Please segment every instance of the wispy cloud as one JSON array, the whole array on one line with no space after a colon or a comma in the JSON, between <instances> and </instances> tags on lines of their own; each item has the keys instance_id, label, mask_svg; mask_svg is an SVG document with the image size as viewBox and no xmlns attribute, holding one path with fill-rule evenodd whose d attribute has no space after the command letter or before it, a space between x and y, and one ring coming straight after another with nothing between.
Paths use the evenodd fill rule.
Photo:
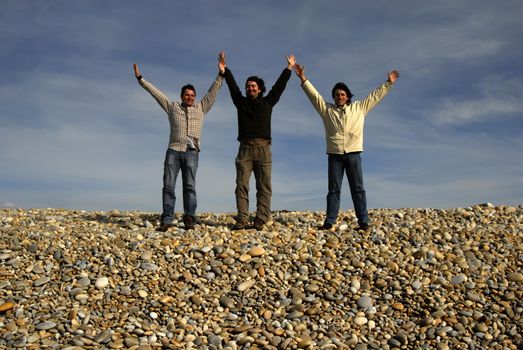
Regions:
<instances>
[{"instance_id":1,"label":"wispy cloud","mask_svg":"<svg viewBox=\"0 0 523 350\"><path fill-rule=\"evenodd\" d=\"M438 106L430 115L430 120L437 124L444 124L461 125L469 123L488 121L494 121L499 122L508 118L518 118L523 108L523 80L519 77L503 79L501 76L487 76L476 86L471 86L469 90L470 97L461 98L459 97L453 98L449 95L443 97Z\"/></svg>"}]
</instances>

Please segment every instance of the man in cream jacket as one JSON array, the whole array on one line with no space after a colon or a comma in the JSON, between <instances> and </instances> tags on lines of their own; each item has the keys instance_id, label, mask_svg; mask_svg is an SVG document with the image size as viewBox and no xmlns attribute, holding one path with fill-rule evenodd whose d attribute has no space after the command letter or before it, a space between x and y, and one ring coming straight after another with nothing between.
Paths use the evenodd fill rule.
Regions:
<instances>
[{"instance_id":1,"label":"man in cream jacket","mask_svg":"<svg viewBox=\"0 0 523 350\"><path fill-rule=\"evenodd\" d=\"M369 226L369 220L366 201L366 195L364 187L360 153L363 151L363 134L365 117L381 100L389 91L400 75L396 70L389 71L387 81L372 92L364 99L360 101L350 101L353 95L344 83L337 83L332 90L332 97L335 104L327 103L306 77L304 66L296 64L294 70L301 81L301 85L305 93L322 119L325 130L328 159L328 188L326 218L321 229L330 230L336 222L340 205L340 194L343 177L343 173L346 172L349 183L354 208L360 230L367 230Z\"/></svg>"}]
</instances>

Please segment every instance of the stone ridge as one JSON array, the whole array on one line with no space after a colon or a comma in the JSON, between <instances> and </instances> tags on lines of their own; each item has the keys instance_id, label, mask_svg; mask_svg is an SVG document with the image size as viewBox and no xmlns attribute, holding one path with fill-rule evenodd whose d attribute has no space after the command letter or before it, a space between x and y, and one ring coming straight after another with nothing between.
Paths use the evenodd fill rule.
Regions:
<instances>
[{"instance_id":1,"label":"stone ridge","mask_svg":"<svg viewBox=\"0 0 523 350\"><path fill-rule=\"evenodd\" d=\"M55 209L0 209L0 348L55 349L302 349L519 349L523 344L523 207L483 204L464 208L442 209L370 209L372 225L369 231L357 231L353 211L342 212L337 225L330 231L319 230L325 212L299 212L277 211L263 230L230 231L234 221L233 214L200 214L194 230L185 231L180 218L168 232L155 231L160 215L141 212L96 212Z\"/></svg>"}]
</instances>

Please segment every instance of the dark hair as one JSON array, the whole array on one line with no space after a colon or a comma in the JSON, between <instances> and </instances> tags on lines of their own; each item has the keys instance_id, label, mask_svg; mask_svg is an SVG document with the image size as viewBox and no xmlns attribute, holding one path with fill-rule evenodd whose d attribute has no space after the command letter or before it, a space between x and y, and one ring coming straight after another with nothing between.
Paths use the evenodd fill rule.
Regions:
<instances>
[{"instance_id":1,"label":"dark hair","mask_svg":"<svg viewBox=\"0 0 523 350\"><path fill-rule=\"evenodd\" d=\"M264 80L256 76L251 76L246 79L246 84L247 86L247 82L252 81L256 83L261 91L262 96L263 94L266 90Z\"/></svg>"},{"instance_id":2,"label":"dark hair","mask_svg":"<svg viewBox=\"0 0 523 350\"><path fill-rule=\"evenodd\" d=\"M196 96L196 91L193 85L189 84L186 85L181 88L181 95L180 95L182 98L185 91L186 90L192 90Z\"/></svg>"},{"instance_id":3,"label":"dark hair","mask_svg":"<svg viewBox=\"0 0 523 350\"><path fill-rule=\"evenodd\" d=\"M332 98L334 99L336 90L341 90L345 91L349 100L354 96L351 92L347 85L342 82L339 82L335 84L332 90Z\"/></svg>"}]
</instances>

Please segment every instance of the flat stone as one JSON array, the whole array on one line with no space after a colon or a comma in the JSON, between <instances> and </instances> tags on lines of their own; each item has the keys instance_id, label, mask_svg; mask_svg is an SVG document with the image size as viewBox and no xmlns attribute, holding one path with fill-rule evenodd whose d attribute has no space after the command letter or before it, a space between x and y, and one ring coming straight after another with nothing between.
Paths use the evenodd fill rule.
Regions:
<instances>
[{"instance_id":1,"label":"flat stone","mask_svg":"<svg viewBox=\"0 0 523 350\"><path fill-rule=\"evenodd\" d=\"M254 280L248 280L238 285L237 289L239 292L243 292L249 289L256 284L256 281Z\"/></svg>"},{"instance_id":2,"label":"flat stone","mask_svg":"<svg viewBox=\"0 0 523 350\"><path fill-rule=\"evenodd\" d=\"M9 301L0 304L0 312L4 312L13 309L15 305L13 302Z\"/></svg>"},{"instance_id":3,"label":"flat stone","mask_svg":"<svg viewBox=\"0 0 523 350\"><path fill-rule=\"evenodd\" d=\"M508 274L507 279L512 282L523 282L523 273L516 272L512 272Z\"/></svg>"},{"instance_id":4,"label":"flat stone","mask_svg":"<svg viewBox=\"0 0 523 350\"><path fill-rule=\"evenodd\" d=\"M35 328L38 330L47 330L55 328L57 325L55 322L51 321L44 321L46 322L42 322L38 324L37 324Z\"/></svg>"},{"instance_id":5,"label":"flat stone","mask_svg":"<svg viewBox=\"0 0 523 350\"><path fill-rule=\"evenodd\" d=\"M248 254L253 257L258 257L263 255L264 253L265 255L265 250L263 247L259 246L255 246L250 249Z\"/></svg>"},{"instance_id":6,"label":"flat stone","mask_svg":"<svg viewBox=\"0 0 523 350\"><path fill-rule=\"evenodd\" d=\"M34 281L34 285L35 287L39 287L43 285L48 283L50 280L50 278L46 276L44 276Z\"/></svg>"}]
</instances>

